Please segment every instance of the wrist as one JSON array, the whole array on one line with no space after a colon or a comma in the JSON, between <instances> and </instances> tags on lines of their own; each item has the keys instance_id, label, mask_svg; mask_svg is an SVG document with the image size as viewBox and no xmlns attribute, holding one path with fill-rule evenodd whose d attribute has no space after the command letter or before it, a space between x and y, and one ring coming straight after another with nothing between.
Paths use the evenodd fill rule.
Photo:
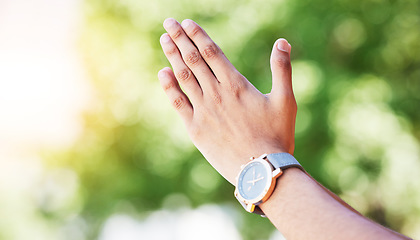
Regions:
<instances>
[{"instance_id":1,"label":"wrist","mask_svg":"<svg viewBox=\"0 0 420 240\"><path fill-rule=\"evenodd\" d=\"M303 169L299 163L291 154L282 152L284 153L278 153L264 154L242 166L236 180L235 196L245 209L249 212L264 215L259 206L270 198L277 185L277 179L282 176L284 170L291 168L300 168L303 172Z\"/></svg>"},{"instance_id":2,"label":"wrist","mask_svg":"<svg viewBox=\"0 0 420 240\"><path fill-rule=\"evenodd\" d=\"M264 154L283 153L288 153L293 154L283 148L278 146L268 147L270 146L265 145L264 147L260 147L253 150L249 149L249 151L244 151L244 149L235 153L232 153L233 166L231 166L226 168L229 172L229 176L230 176L227 180L236 186L236 182L235 178L237 177L241 170L241 167L246 164L250 162L253 158L256 158Z\"/></svg>"},{"instance_id":3,"label":"wrist","mask_svg":"<svg viewBox=\"0 0 420 240\"><path fill-rule=\"evenodd\" d=\"M287 192L292 190L299 186L303 181L308 181L310 180L307 174L303 170L296 168L288 168L283 171L281 178L278 177L276 187L273 192L271 197L267 201L260 205L260 207L268 216L272 208L277 208L277 206L281 201L284 205L287 201Z\"/></svg>"}]
</instances>

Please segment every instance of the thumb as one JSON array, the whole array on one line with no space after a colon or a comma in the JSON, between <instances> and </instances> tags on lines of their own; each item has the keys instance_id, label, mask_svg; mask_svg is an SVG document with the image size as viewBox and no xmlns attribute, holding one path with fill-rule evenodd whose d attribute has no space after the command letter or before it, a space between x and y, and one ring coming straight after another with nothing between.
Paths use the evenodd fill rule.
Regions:
<instances>
[{"instance_id":1,"label":"thumb","mask_svg":"<svg viewBox=\"0 0 420 240\"><path fill-rule=\"evenodd\" d=\"M271 95L277 95L286 93L292 93L293 91L292 87L291 72L290 54L291 50L291 45L283 38L279 38L275 43L271 54L270 63L272 74L272 88Z\"/></svg>"}]
</instances>

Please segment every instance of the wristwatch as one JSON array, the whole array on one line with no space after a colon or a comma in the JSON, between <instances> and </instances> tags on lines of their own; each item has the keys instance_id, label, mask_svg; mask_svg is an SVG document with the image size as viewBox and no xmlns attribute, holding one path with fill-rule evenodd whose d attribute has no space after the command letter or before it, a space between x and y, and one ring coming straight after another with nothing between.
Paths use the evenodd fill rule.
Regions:
<instances>
[{"instance_id":1,"label":"wristwatch","mask_svg":"<svg viewBox=\"0 0 420 240\"><path fill-rule=\"evenodd\" d=\"M268 200L275 188L277 178L281 176L283 172L283 170L292 167L296 167L303 170L302 166L299 163L290 153L275 153L273 154L264 154L257 158L251 158L251 161L241 167L241 170L236 179L237 184L234 193L235 196L245 209L249 212L258 214L264 216L263 211L257 206Z\"/></svg>"}]
</instances>

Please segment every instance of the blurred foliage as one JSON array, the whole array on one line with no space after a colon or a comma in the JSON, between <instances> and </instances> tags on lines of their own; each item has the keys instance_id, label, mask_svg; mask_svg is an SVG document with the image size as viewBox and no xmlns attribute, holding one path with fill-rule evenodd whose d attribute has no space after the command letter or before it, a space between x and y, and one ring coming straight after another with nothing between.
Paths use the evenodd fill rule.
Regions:
<instances>
[{"instance_id":1,"label":"blurred foliage","mask_svg":"<svg viewBox=\"0 0 420 240\"><path fill-rule=\"evenodd\" d=\"M263 93L270 92L271 82L269 58L273 42L280 37L288 39L292 46L294 88L298 104L295 156L314 177L340 195L357 209L380 223L407 234L420 234L420 144L420 5L418 0L397 1L393 0L340 0L336 1L308 0L281 1L185 0L174 1L166 0L148 1L126 0L90 0L85 3L86 27L80 43L91 78L96 90L96 100L90 112L85 114L85 133L69 151L52 157L49 166L70 168L77 174L79 183L77 208L86 224L89 239L96 236L105 220L113 213L120 212L141 216L164 206L165 199L175 193L183 193L195 207L205 203L230 203L236 208L241 208L232 195L233 187L216 173L189 141L183 125L169 105L159 86L156 75L159 69L169 65L160 49L159 38L164 31L162 23L165 18L174 17L180 21L188 17L198 22L221 47L232 62ZM274 229L268 221L244 212L238 224L245 239L265 239ZM47 210L43 212L53 219L60 217L60 210Z\"/></svg>"}]
</instances>

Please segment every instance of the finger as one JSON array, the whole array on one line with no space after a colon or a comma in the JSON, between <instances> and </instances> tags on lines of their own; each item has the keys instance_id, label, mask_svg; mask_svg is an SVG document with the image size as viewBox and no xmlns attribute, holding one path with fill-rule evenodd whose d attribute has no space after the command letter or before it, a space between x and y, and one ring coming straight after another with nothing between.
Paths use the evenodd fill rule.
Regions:
<instances>
[{"instance_id":1,"label":"finger","mask_svg":"<svg viewBox=\"0 0 420 240\"><path fill-rule=\"evenodd\" d=\"M232 72L237 72L236 69L226 57L222 51L199 25L193 21L189 19L185 19L181 24L184 30L188 36L194 43L198 48L202 56L208 65L212 70L216 77L220 82L230 80Z\"/></svg>"},{"instance_id":2,"label":"finger","mask_svg":"<svg viewBox=\"0 0 420 240\"><path fill-rule=\"evenodd\" d=\"M270 64L272 73L272 89L271 93L272 95L288 93L293 93L292 85L291 72L291 65L290 58L291 46L286 39L281 38L276 41L273 48L270 60Z\"/></svg>"},{"instance_id":3,"label":"finger","mask_svg":"<svg viewBox=\"0 0 420 240\"><path fill-rule=\"evenodd\" d=\"M169 18L164 21L164 27L178 48L186 65L190 68L193 73L200 84L201 87L204 93L209 90L214 90L218 82L216 78L206 63L202 58L198 50L197 49L185 33L179 23L175 19Z\"/></svg>"},{"instance_id":4,"label":"finger","mask_svg":"<svg viewBox=\"0 0 420 240\"><path fill-rule=\"evenodd\" d=\"M184 90L186 94L189 98L193 104L201 99L202 95L202 91L196 79L189 68L185 64L178 49L175 44L167 33L164 33L160 39L161 45L165 55L174 69L175 75L180 85Z\"/></svg>"},{"instance_id":5,"label":"finger","mask_svg":"<svg viewBox=\"0 0 420 240\"><path fill-rule=\"evenodd\" d=\"M171 69L169 68L165 68L159 71L158 76L160 83L171 103L173 107L178 113L187 125L191 122L193 115L193 108L188 98L180 88L176 79Z\"/></svg>"}]
</instances>

